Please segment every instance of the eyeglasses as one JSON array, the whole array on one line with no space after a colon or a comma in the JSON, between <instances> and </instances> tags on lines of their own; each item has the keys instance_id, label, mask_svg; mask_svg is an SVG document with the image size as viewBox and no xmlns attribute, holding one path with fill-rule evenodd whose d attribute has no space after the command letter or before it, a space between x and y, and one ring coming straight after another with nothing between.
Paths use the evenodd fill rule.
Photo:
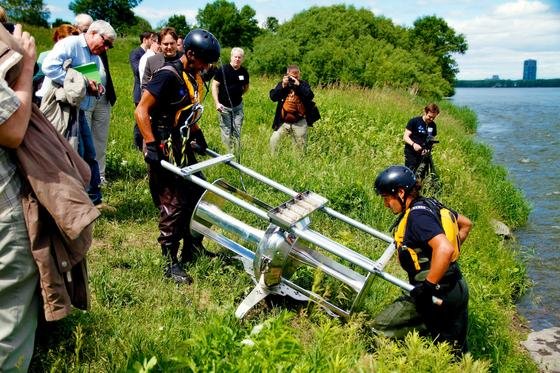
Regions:
<instances>
[{"instance_id":1,"label":"eyeglasses","mask_svg":"<svg viewBox=\"0 0 560 373\"><path fill-rule=\"evenodd\" d=\"M111 40L107 39L101 34L99 34L103 41L103 45L109 49L111 49L113 48L113 44Z\"/></svg>"}]
</instances>

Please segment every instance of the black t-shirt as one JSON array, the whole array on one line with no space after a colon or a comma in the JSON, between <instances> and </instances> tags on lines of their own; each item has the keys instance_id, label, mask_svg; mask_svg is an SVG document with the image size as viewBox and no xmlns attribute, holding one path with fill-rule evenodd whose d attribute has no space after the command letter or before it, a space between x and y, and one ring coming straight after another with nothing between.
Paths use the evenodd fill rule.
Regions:
<instances>
[{"instance_id":1,"label":"black t-shirt","mask_svg":"<svg viewBox=\"0 0 560 373\"><path fill-rule=\"evenodd\" d=\"M437 127L435 122L433 122L428 126L420 116L410 119L406 127L411 133L410 137L413 142L418 144L424 147L428 135L435 136L437 135ZM413 148L408 144L406 144L406 147Z\"/></svg>"},{"instance_id":2,"label":"black t-shirt","mask_svg":"<svg viewBox=\"0 0 560 373\"><path fill-rule=\"evenodd\" d=\"M403 241L403 245L410 248L419 249L418 256L426 258L429 263L431 261L432 253L432 249L427 242L439 234L445 234L445 233L437 215L438 212L431 209L427 201L423 201L423 199L419 199L414 201L407 220ZM416 274L416 270L410 270L409 275L410 282L413 282L414 275ZM453 210L449 210L457 219L458 213ZM440 204L436 200L434 204ZM421 263L424 261L419 259ZM401 265L404 263L401 260ZM408 272L407 268L403 267Z\"/></svg>"},{"instance_id":3,"label":"black t-shirt","mask_svg":"<svg viewBox=\"0 0 560 373\"><path fill-rule=\"evenodd\" d=\"M444 233L443 229L436 216L429 209L419 208L412 208L409 214L403 242L407 247L420 248L429 252L428 258L431 257L431 248L428 244L428 241L439 234Z\"/></svg>"},{"instance_id":4,"label":"black t-shirt","mask_svg":"<svg viewBox=\"0 0 560 373\"><path fill-rule=\"evenodd\" d=\"M229 63L222 66L216 73L214 77L215 80L220 83L218 95L219 102L226 107L234 107L239 105L242 101L243 90L245 86L249 84L249 75L247 70L242 66L236 70Z\"/></svg>"},{"instance_id":5,"label":"black t-shirt","mask_svg":"<svg viewBox=\"0 0 560 373\"><path fill-rule=\"evenodd\" d=\"M149 113L153 122L157 122L163 117L168 117L173 118L179 107L179 103L188 104L190 103L190 99L188 90L183 81L179 79L174 72L164 69L159 69L154 75L151 80L147 83L146 90L150 92L156 99L156 104Z\"/></svg>"},{"instance_id":6,"label":"black t-shirt","mask_svg":"<svg viewBox=\"0 0 560 373\"><path fill-rule=\"evenodd\" d=\"M175 116L178 110L190 104L191 100L188 90L183 81L172 71L165 69L159 69L148 83L146 88L156 99L156 104L150 111L150 115L152 119L152 129L157 140L164 140L157 126L167 128L169 131L166 135L172 134L174 154L177 160L181 158L181 152L182 138L179 130L182 122L189 114L189 110L183 111L177 126L173 127ZM207 146L202 132L198 127L191 129L188 143L195 141L204 150ZM196 163L196 159L193 151L190 146L186 146L187 163L190 165ZM191 82L196 86L195 80L191 78Z\"/></svg>"}]
</instances>

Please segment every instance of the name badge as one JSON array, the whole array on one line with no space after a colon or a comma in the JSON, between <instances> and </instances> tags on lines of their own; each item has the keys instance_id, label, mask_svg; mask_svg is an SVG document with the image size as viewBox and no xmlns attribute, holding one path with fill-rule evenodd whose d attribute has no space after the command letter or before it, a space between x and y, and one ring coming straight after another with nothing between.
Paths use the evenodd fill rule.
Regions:
<instances>
[{"instance_id":1,"label":"name badge","mask_svg":"<svg viewBox=\"0 0 560 373\"><path fill-rule=\"evenodd\" d=\"M244 80L244 75L239 75L239 80L242 81Z\"/></svg>"}]
</instances>

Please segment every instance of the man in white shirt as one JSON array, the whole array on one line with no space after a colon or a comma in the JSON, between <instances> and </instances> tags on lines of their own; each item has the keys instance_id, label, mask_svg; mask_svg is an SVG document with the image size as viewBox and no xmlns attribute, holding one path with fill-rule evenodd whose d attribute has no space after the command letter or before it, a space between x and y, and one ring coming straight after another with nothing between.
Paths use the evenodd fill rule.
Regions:
<instances>
[{"instance_id":1,"label":"man in white shirt","mask_svg":"<svg viewBox=\"0 0 560 373\"><path fill-rule=\"evenodd\" d=\"M146 53L140 58L139 65L139 74L140 82L142 82L146 65L148 58L156 54L161 52L160 43L159 45L159 40L157 41L152 41L152 42L149 49L147 49Z\"/></svg>"}]
</instances>

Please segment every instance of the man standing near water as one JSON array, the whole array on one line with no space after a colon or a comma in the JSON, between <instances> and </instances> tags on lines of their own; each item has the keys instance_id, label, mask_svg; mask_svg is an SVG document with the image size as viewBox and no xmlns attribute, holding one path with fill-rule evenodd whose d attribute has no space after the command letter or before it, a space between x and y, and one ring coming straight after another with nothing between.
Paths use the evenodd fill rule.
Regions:
<instances>
[{"instance_id":1,"label":"man standing near water","mask_svg":"<svg viewBox=\"0 0 560 373\"><path fill-rule=\"evenodd\" d=\"M434 121L439 114L440 110L438 106L434 103L431 103L424 108L423 115L410 119L403 134L403 140L405 143L404 151L405 159L405 166L415 172L418 168L422 160L423 156L429 157L428 162L432 163L431 154L428 154L429 149L428 139L432 140L437 134L437 127ZM421 179L424 175L420 175Z\"/></svg>"}]
</instances>

